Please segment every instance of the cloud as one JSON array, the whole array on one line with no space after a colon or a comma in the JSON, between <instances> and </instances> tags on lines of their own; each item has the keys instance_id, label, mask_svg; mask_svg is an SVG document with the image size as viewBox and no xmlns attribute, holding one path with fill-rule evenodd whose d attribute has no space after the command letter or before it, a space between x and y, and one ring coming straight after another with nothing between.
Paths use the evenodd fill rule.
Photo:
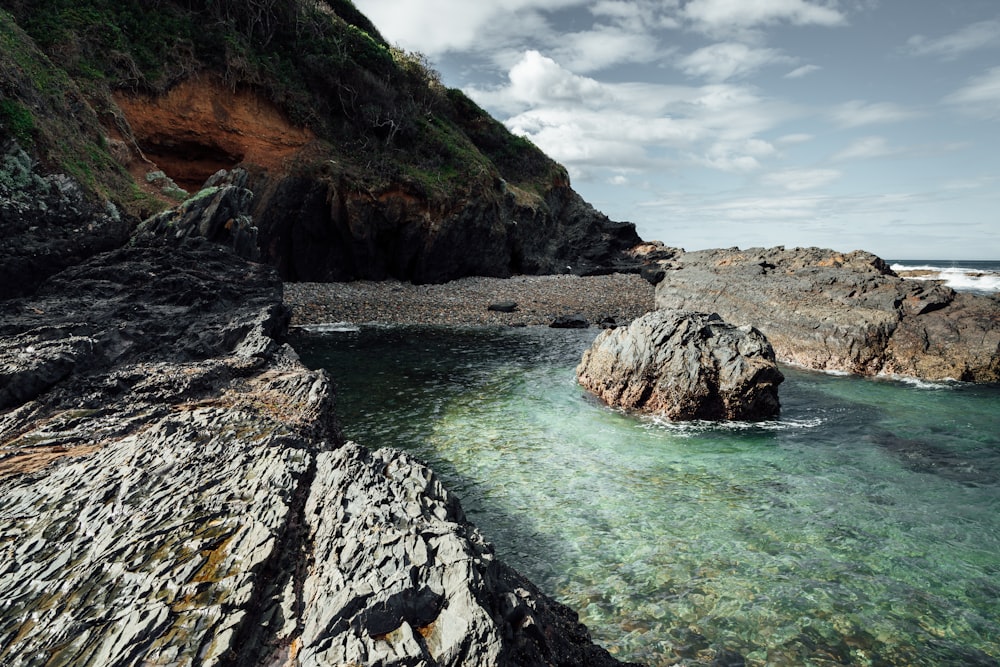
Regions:
<instances>
[{"instance_id":1,"label":"cloud","mask_svg":"<svg viewBox=\"0 0 1000 667\"><path fill-rule=\"evenodd\" d=\"M944 36L932 39L919 34L913 36L908 39L905 51L913 55L924 56L937 56L947 60L952 60L972 51L993 47L1000 47L1000 20L988 20L971 24L957 31Z\"/></svg>"},{"instance_id":2,"label":"cloud","mask_svg":"<svg viewBox=\"0 0 1000 667\"><path fill-rule=\"evenodd\" d=\"M643 169L683 163L728 172L745 172L759 169L765 160L778 153L773 145L759 137L798 112L778 101L760 97L752 87L732 84L684 86L649 83L604 83L572 72L537 51L527 51L510 70L508 85L485 89L468 88L464 91L484 107L501 110L501 119L512 132L530 138L537 146L572 170L615 169Z\"/></svg>"},{"instance_id":3,"label":"cloud","mask_svg":"<svg viewBox=\"0 0 1000 667\"><path fill-rule=\"evenodd\" d=\"M777 143L784 145L794 145L808 142L814 139L813 135L805 133L794 133L781 136L777 139Z\"/></svg>"},{"instance_id":4,"label":"cloud","mask_svg":"<svg viewBox=\"0 0 1000 667\"><path fill-rule=\"evenodd\" d=\"M528 105L572 102L582 104L593 104L595 100L603 100L608 94L606 87L594 79L577 75L562 67L552 59L534 50L524 52L522 59L509 71L510 86L508 90L510 97L517 101Z\"/></svg>"},{"instance_id":5,"label":"cloud","mask_svg":"<svg viewBox=\"0 0 1000 667\"><path fill-rule=\"evenodd\" d=\"M597 25L592 30L562 35L556 52L561 62L566 62L569 68L577 72L593 72L613 65L654 61L660 57L657 39L650 33L628 30L613 26Z\"/></svg>"},{"instance_id":6,"label":"cloud","mask_svg":"<svg viewBox=\"0 0 1000 667\"><path fill-rule=\"evenodd\" d=\"M801 78L816 71L823 69L820 66L809 64L797 68L784 75L784 78L793 79Z\"/></svg>"},{"instance_id":7,"label":"cloud","mask_svg":"<svg viewBox=\"0 0 1000 667\"><path fill-rule=\"evenodd\" d=\"M919 113L892 103L870 103L860 100L853 100L835 107L830 114L833 120L842 127L849 128L872 124L887 123L893 123L912 119L919 116Z\"/></svg>"},{"instance_id":8,"label":"cloud","mask_svg":"<svg viewBox=\"0 0 1000 667\"><path fill-rule=\"evenodd\" d=\"M713 82L721 82L734 78L739 78L770 64L790 62L792 60L777 50L768 48L753 48L741 43L731 42L721 42L699 49L680 60L676 66L690 76L703 78Z\"/></svg>"},{"instance_id":9,"label":"cloud","mask_svg":"<svg viewBox=\"0 0 1000 667\"><path fill-rule=\"evenodd\" d=\"M669 12L676 9L676 1L652 0L600 0L587 7L593 15L613 21L615 25L634 31L650 28L659 29L677 29L681 27L680 22Z\"/></svg>"},{"instance_id":10,"label":"cloud","mask_svg":"<svg viewBox=\"0 0 1000 667\"><path fill-rule=\"evenodd\" d=\"M878 136L868 136L856 140L832 157L836 161L840 161L856 159L869 159L897 154L898 150L890 148L885 138Z\"/></svg>"},{"instance_id":11,"label":"cloud","mask_svg":"<svg viewBox=\"0 0 1000 667\"><path fill-rule=\"evenodd\" d=\"M785 22L795 25L807 25L838 26L846 24L846 19L842 14L834 9L800 0L756 0L752 2L747 0L692 0L682 9L682 15L706 31L715 33L732 31Z\"/></svg>"},{"instance_id":12,"label":"cloud","mask_svg":"<svg viewBox=\"0 0 1000 667\"><path fill-rule=\"evenodd\" d=\"M945 98L946 103L954 105L971 114L989 118L1000 118L1000 66L992 68L983 74L970 78L964 86Z\"/></svg>"},{"instance_id":13,"label":"cloud","mask_svg":"<svg viewBox=\"0 0 1000 667\"><path fill-rule=\"evenodd\" d=\"M583 4L583 0L492 0L488 2L470 2L466 0L423 0L419 2L388 2L377 0L358 0L356 4L390 42L403 44L409 49L421 52L431 57L465 50L484 51L501 44L521 43L527 35L542 33L549 29L541 13L554 11Z\"/></svg>"},{"instance_id":14,"label":"cloud","mask_svg":"<svg viewBox=\"0 0 1000 667\"><path fill-rule=\"evenodd\" d=\"M841 175L839 171L827 169L790 169L767 174L761 179L763 184L777 186L793 192L815 189L829 184L839 179Z\"/></svg>"}]
</instances>

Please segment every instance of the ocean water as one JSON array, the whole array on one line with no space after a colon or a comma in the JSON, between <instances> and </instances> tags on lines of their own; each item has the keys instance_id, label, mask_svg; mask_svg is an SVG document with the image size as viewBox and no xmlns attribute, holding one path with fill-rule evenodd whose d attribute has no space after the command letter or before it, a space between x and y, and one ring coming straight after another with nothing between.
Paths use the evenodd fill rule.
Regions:
<instances>
[{"instance_id":1,"label":"ocean water","mask_svg":"<svg viewBox=\"0 0 1000 667\"><path fill-rule=\"evenodd\" d=\"M890 267L897 272L917 271L926 274L912 278L919 280L943 280L945 284L958 291L964 291L982 294L1000 294L1000 261L976 261L960 260L952 261L930 260L889 260Z\"/></svg>"},{"instance_id":2,"label":"ocean water","mask_svg":"<svg viewBox=\"0 0 1000 667\"><path fill-rule=\"evenodd\" d=\"M751 665L996 665L1000 656L1000 386L915 383L826 375L786 367L779 420L751 425L697 423L673 424L619 413L594 400L575 383L574 368L596 330L364 327L300 335L294 343L308 366L328 368L338 387L339 412L347 437L371 447L390 446L407 450L430 464L460 498L468 516L497 547L499 556L579 613L596 640L617 656L653 665L706 664L723 648L741 653Z\"/></svg>"}]
</instances>

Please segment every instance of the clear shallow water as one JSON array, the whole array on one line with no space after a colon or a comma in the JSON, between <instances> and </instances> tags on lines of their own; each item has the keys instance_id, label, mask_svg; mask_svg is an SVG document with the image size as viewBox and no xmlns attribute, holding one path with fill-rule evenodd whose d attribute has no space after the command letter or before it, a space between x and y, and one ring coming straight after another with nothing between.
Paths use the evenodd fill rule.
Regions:
<instances>
[{"instance_id":1,"label":"clear shallow water","mask_svg":"<svg viewBox=\"0 0 1000 667\"><path fill-rule=\"evenodd\" d=\"M328 368L339 387L339 412L347 436L369 446L395 446L425 459L459 496L468 515L496 545L500 556L578 612L597 640L618 656L659 666L710 655L709 648L735 650L757 665L992 665L1000 655L1000 388L965 385L922 385L822 375L785 368L781 420L757 425L666 424L616 413L588 397L575 383L573 370L595 330L392 328L363 328L359 331L304 336L295 343L307 365Z\"/></svg>"}]
</instances>

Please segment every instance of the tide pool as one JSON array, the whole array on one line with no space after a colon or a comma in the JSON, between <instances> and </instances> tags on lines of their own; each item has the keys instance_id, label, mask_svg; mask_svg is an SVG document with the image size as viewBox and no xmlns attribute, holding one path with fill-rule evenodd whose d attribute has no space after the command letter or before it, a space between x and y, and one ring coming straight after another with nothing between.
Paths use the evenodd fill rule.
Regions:
<instances>
[{"instance_id":1,"label":"tide pool","mask_svg":"<svg viewBox=\"0 0 1000 667\"><path fill-rule=\"evenodd\" d=\"M338 411L347 437L370 447L393 446L426 460L461 500L467 515L496 546L498 555L576 611L598 641L618 657L654 665L698 664L722 649L737 651L754 665L995 665L1000 654L1000 387L914 383L824 375L784 367L781 419L758 424L669 423L617 413L587 395L575 382L574 368L596 330L363 327L355 331L302 335L294 342L307 365L328 369L338 388Z\"/></svg>"}]
</instances>

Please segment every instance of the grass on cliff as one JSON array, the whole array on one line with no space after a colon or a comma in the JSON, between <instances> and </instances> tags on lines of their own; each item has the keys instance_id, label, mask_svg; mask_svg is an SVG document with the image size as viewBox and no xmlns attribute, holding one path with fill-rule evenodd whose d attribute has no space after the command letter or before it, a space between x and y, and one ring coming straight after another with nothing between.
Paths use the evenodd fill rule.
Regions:
<instances>
[{"instance_id":1,"label":"grass on cliff","mask_svg":"<svg viewBox=\"0 0 1000 667\"><path fill-rule=\"evenodd\" d=\"M113 115L109 93L116 89L159 94L195 72L216 72L232 87L248 86L262 92L298 124L308 126L330 145L339 162L350 165L349 173L373 187L403 181L429 196L449 196L501 178L524 189L540 192L565 179L565 171L525 139L514 136L459 91L446 89L425 58L393 47L349 0L0 0L53 61L76 81L101 114Z\"/></svg>"},{"instance_id":2,"label":"grass on cliff","mask_svg":"<svg viewBox=\"0 0 1000 667\"><path fill-rule=\"evenodd\" d=\"M44 171L67 173L75 178L93 196L118 202L129 214L141 217L161 208L159 204L142 193L125 171L110 154L103 129L93 109L67 72L53 63L20 28L10 14L0 8L0 148L9 137L34 156Z\"/></svg>"}]
</instances>

